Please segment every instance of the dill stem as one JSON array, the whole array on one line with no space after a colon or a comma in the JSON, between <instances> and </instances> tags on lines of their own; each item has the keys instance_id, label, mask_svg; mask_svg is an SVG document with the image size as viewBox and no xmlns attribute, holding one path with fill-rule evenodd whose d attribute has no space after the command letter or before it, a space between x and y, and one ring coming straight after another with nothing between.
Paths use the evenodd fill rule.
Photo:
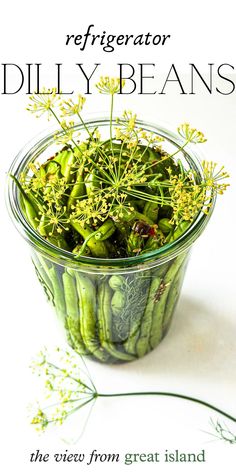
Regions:
<instances>
[{"instance_id":1,"label":"dill stem","mask_svg":"<svg viewBox=\"0 0 236 472\"><path fill-rule=\"evenodd\" d=\"M112 134L112 124L113 112L114 100L114 96L115 95L111 94L111 99L110 116L110 143L113 159L114 157L113 143Z\"/></svg>"},{"instance_id":2,"label":"dill stem","mask_svg":"<svg viewBox=\"0 0 236 472\"><path fill-rule=\"evenodd\" d=\"M129 392L113 393L107 394L97 393L97 397L117 397L138 396L157 396L172 397L189 401L199 404L211 409L216 412L219 413L234 422L236 422L236 418L224 411L209 403L194 397L189 396L176 393L157 391L159 392L152 392L145 391L143 392Z\"/></svg>"},{"instance_id":3,"label":"dill stem","mask_svg":"<svg viewBox=\"0 0 236 472\"><path fill-rule=\"evenodd\" d=\"M77 256L74 258L79 257L83 254L83 253L87 246L87 244L90 240L91 239L97 234L99 233L99 230L98 230L94 232L93 232L88 236L87 237L84 241L79 251L78 252Z\"/></svg>"},{"instance_id":4,"label":"dill stem","mask_svg":"<svg viewBox=\"0 0 236 472\"><path fill-rule=\"evenodd\" d=\"M121 165L123 153L124 143L124 141L122 141L120 149L119 157L118 166L118 182L120 179L120 175Z\"/></svg>"},{"instance_id":5,"label":"dill stem","mask_svg":"<svg viewBox=\"0 0 236 472\"><path fill-rule=\"evenodd\" d=\"M171 158L173 157L185 148L190 141L191 143L191 138L189 138L186 142L173 153L165 157L167 158ZM165 159L164 157L163 162Z\"/></svg>"},{"instance_id":6,"label":"dill stem","mask_svg":"<svg viewBox=\"0 0 236 472\"><path fill-rule=\"evenodd\" d=\"M76 378L70 375L68 375L68 379L69 378L74 381L80 385L81 385L86 388L87 388L92 392L93 392L92 388L87 385L80 380L81 379L76 379ZM49 367L51 367L56 370L61 372L61 377L63 374L63 370L61 368L50 362L47 363Z\"/></svg>"},{"instance_id":7,"label":"dill stem","mask_svg":"<svg viewBox=\"0 0 236 472\"><path fill-rule=\"evenodd\" d=\"M91 139L93 140L93 136L91 132L90 133L89 129L83 119L80 113L77 113L78 116L80 120L88 134Z\"/></svg>"},{"instance_id":8,"label":"dill stem","mask_svg":"<svg viewBox=\"0 0 236 472\"><path fill-rule=\"evenodd\" d=\"M88 134L92 142L94 142L94 138L92 133L90 131L86 124L86 123L83 119L80 113L77 113L78 116L81 122L84 127L84 128ZM106 159L109 166L109 162L107 154L99 147L98 146L98 150L99 154L101 157ZM96 166L100 171L101 169L101 167L95 164L90 155L90 158L94 166ZM107 174L103 169L103 173L108 176L110 175L108 174ZM112 149L112 155L113 153L113 147ZM112 180L111 182L113 183ZM112 144L112 141L111 142ZM112 148L112 145L111 146Z\"/></svg>"},{"instance_id":9,"label":"dill stem","mask_svg":"<svg viewBox=\"0 0 236 472\"><path fill-rule=\"evenodd\" d=\"M50 106L50 110L54 117L61 127L64 132L66 133L66 128L62 127L64 126L62 125L60 120L57 116L53 109ZM83 154L81 150L77 144L74 140L73 137L71 140L74 145L79 151L81 155Z\"/></svg>"}]
</instances>

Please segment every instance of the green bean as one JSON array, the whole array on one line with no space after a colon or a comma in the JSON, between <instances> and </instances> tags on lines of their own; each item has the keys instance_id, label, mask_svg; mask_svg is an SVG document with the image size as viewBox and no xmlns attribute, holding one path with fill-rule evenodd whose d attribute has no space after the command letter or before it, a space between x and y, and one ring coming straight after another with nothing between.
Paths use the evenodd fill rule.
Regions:
<instances>
[{"instance_id":1,"label":"green bean","mask_svg":"<svg viewBox=\"0 0 236 472\"><path fill-rule=\"evenodd\" d=\"M92 237L88 240L87 244L93 256L98 257L107 257L109 256L108 251L104 242L103 241L95 240L95 238L91 235L94 233L92 229L87 225L82 226L79 222L75 220L71 220L71 224L76 231L85 239L86 239L91 236Z\"/></svg>"},{"instance_id":2,"label":"green bean","mask_svg":"<svg viewBox=\"0 0 236 472\"><path fill-rule=\"evenodd\" d=\"M125 343L125 348L127 352L137 355L137 344L140 351L139 355L141 356L141 350L142 352L144 342L138 341L142 333L144 338L145 329L148 329L148 313L151 306L153 310L154 299L153 299L154 285L158 283L164 276L168 269L168 263L164 263L161 267L155 268L149 271L145 271L145 275L144 273L143 278L142 284L136 283L138 296L138 305L135 311L140 311L139 316L134 319L131 324L127 341ZM152 325L152 312L150 315ZM140 300L140 296L142 297L142 301Z\"/></svg>"},{"instance_id":3,"label":"green bean","mask_svg":"<svg viewBox=\"0 0 236 472\"><path fill-rule=\"evenodd\" d=\"M185 232L186 232L189 227L190 227L191 223L192 222L186 221L182 221L184 222L179 223L177 227L173 233L171 237L169 242L173 242L174 241L178 238Z\"/></svg>"},{"instance_id":4,"label":"green bean","mask_svg":"<svg viewBox=\"0 0 236 472\"><path fill-rule=\"evenodd\" d=\"M100 227L96 232L95 236L94 236L96 240L103 241L109 238L115 232L116 228L116 227L113 221L112 220L108 218Z\"/></svg>"},{"instance_id":5,"label":"green bean","mask_svg":"<svg viewBox=\"0 0 236 472\"><path fill-rule=\"evenodd\" d=\"M138 210L141 210L142 213L146 202L144 200L140 200L136 199L137 200L131 201L131 205L135 207L137 207Z\"/></svg>"},{"instance_id":6,"label":"green bean","mask_svg":"<svg viewBox=\"0 0 236 472\"><path fill-rule=\"evenodd\" d=\"M112 276L109 281L109 285L113 291L111 302L112 316L112 328L113 338L115 342L123 342L127 340L128 334L129 321L128 314L126 317L127 299L127 288L122 276Z\"/></svg>"},{"instance_id":7,"label":"green bean","mask_svg":"<svg viewBox=\"0 0 236 472\"><path fill-rule=\"evenodd\" d=\"M131 221L138 220L143 221L151 225L155 224L154 223L154 221L148 216L135 210L134 210L130 216L129 214L129 219L127 216L127 221Z\"/></svg>"},{"instance_id":8,"label":"green bean","mask_svg":"<svg viewBox=\"0 0 236 472\"><path fill-rule=\"evenodd\" d=\"M28 221L34 229L37 229L38 223L38 211L40 210L40 206L38 201L35 198L30 191L26 193L22 186L18 180L14 175L10 174L10 176L14 181L20 192L23 204L25 215Z\"/></svg>"},{"instance_id":9,"label":"green bean","mask_svg":"<svg viewBox=\"0 0 236 472\"><path fill-rule=\"evenodd\" d=\"M142 278L138 279L134 281L135 285L134 291L137 295L137 299L134 306L130 306L131 313L128 334L124 345L125 351L131 354L137 355L136 350L136 346L140 333L140 329L146 306L147 302L147 297L149 292L150 280L150 276L149 271L146 271ZM127 301L129 304L130 302L128 299Z\"/></svg>"},{"instance_id":10,"label":"green bean","mask_svg":"<svg viewBox=\"0 0 236 472\"><path fill-rule=\"evenodd\" d=\"M76 286L73 276L66 272L64 272L62 276L64 291L66 307L66 311L67 315L73 318L78 320L79 316L79 304Z\"/></svg>"},{"instance_id":11,"label":"green bean","mask_svg":"<svg viewBox=\"0 0 236 472\"><path fill-rule=\"evenodd\" d=\"M169 291L170 291L171 285L175 276L179 269L185 257L185 253L178 256L171 265L164 278L160 286L159 295L157 293L156 301L154 304L152 319L152 325L150 339L150 343L152 349L159 343L161 339L163 334L162 329L163 320L165 311L165 306Z\"/></svg>"},{"instance_id":12,"label":"green bean","mask_svg":"<svg viewBox=\"0 0 236 472\"><path fill-rule=\"evenodd\" d=\"M61 172L65 179L65 181L66 183L71 182L70 181L72 177L72 171L73 165L75 161L75 157L73 151L71 150L66 150L61 162Z\"/></svg>"},{"instance_id":13,"label":"green bean","mask_svg":"<svg viewBox=\"0 0 236 472\"><path fill-rule=\"evenodd\" d=\"M64 321L65 318L66 308L64 297L63 285L59 274L56 269L55 265L52 266L52 267L48 269L49 276L52 284L53 290L53 300L55 305L56 311L60 319Z\"/></svg>"},{"instance_id":14,"label":"green bean","mask_svg":"<svg viewBox=\"0 0 236 472\"><path fill-rule=\"evenodd\" d=\"M183 280L186 267L186 261L184 261L181 266L175 277L174 281L172 282L172 286L169 292L168 298L167 299L164 318L163 323L163 332L165 333L167 330L169 326L175 307L178 301Z\"/></svg>"},{"instance_id":15,"label":"green bean","mask_svg":"<svg viewBox=\"0 0 236 472\"><path fill-rule=\"evenodd\" d=\"M70 250L69 246L63 236L63 234L62 234L55 236L56 235L51 235L47 237L47 240L52 244L60 248L68 251Z\"/></svg>"},{"instance_id":16,"label":"green bean","mask_svg":"<svg viewBox=\"0 0 236 472\"><path fill-rule=\"evenodd\" d=\"M170 158L166 152L162 150L158 151L153 151L153 149L151 154L150 152L150 157L149 161L153 163L155 162L156 163L155 167L151 167L154 171L155 172L159 172L163 183L163 177L164 177L169 180L169 174L168 169L170 168L172 171L173 175L177 175L175 174L178 173L176 164L172 158Z\"/></svg>"},{"instance_id":17,"label":"green bean","mask_svg":"<svg viewBox=\"0 0 236 472\"><path fill-rule=\"evenodd\" d=\"M25 211L26 216L28 221L34 229L37 229L38 225L38 216L37 212L34 207L29 200L22 195L22 199Z\"/></svg>"},{"instance_id":18,"label":"green bean","mask_svg":"<svg viewBox=\"0 0 236 472\"><path fill-rule=\"evenodd\" d=\"M163 321L163 325L162 329L164 335L165 334L169 326L172 315L176 304L178 300L179 286L179 272L182 270L180 269L172 283L172 286L169 293L166 303L165 311Z\"/></svg>"},{"instance_id":19,"label":"green bean","mask_svg":"<svg viewBox=\"0 0 236 472\"><path fill-rule=\"evenodd\" d=\"M67 204L67 208L69 211L74 204L75 206L76 201L80 198L78 197L84 197L86 193L85 188L84 182L83 171L82 172L81 169L77 171L76 177L76 181L74 185L68 198Z\"/></svg>"},{"instance_id":20,"label":"green bean","mask_svg":"<svg viewBox=\"0 0 236 472\"><path fill-rule=\"evenodd\" d=\"M115 291L116 290L122 289L122 288L124 285L124 277L120 275L114 275L110 277L109 282L110 287Z\"/></svg>"},{"instance_id":21,"label":"green bean","mask_svg":"<svg viewBox=\"0 0 236 472\"><path fill-rule=\"evenodd\" d=\"M46 169L50 174L50 170L52 170L52 174L56 173L61 177L66 177L64 176L65 170L65 165L68 158L68 151L71 152L69 148L65 149L65 148L58 152L51 160L46 162L48 162ZM57 170L56 168L55 166L57 166ZM62 170L63 168L63 172L62 174ZM56 172L53 171L55 170Z\"/></svg>"},{"instance_id":22,"label":"green bean","mask_svg":"<svg viewBox=\"0 0 236 472\"><path fill-rule=\"evenodd\" d=\"M33 191L27 190L27 194L25 191L22 186L18 180L14 175L10 174L10 179L11 177L14 181L17 187L20 191L21 197L23 197L23 202L25 202L25 201L29 203L37 213L41 210L42 210L41 204L43 203L41 198L38 196L37 195L37 200L32 192Z\"/></svg>"},{"instance_id":23,"label":"green bean","mask_svg":"<svg viewBox=\"0 0 236 472\"><path fill-rule=\"evenodd\" d=\"M151 350L150 341L150 337L152 325L152 315L155 295L160 285L161 281L161 277L154 277L151 283L149 290L148 299L145 310L142 320L141 325L139 338L137 342L136 347L137 357L141 357Z\"/></svg>"},{"instance_id":24,"label":"green bean","mask_svg":"<svg viewBox=\"0 0 236 472\"><path fill-rule=\"evenodd\" d=\"M155 224L157 221L158 216L159 208L157 204L153 202L146 202L144 207L143 214L150 218Z\"/></svg>"},{"instance_id":25,"label":"green bean","mask_svg":"<svg viewBox=\"0 0 236 472\"><path fill-rule=\"evenodd\" d=\"M86 354L87 352L84 345L80 331L79 308L79 302L77 293L75 280L73 276L70 275L65 271L62 276L64 291L67 319L67 323L70 333L71 338L76 348L80 354Z\"/></svg>"},{"instance_id":26,"label":"green bean","mask_svg":"<svg viewBox=\"0 0 236 472\"><path fill-rule=\"evenodd\" d=\"M59 164L53 160L52 160L48 162L47 162L45 167L46 173L52 175L56 173L59 169ZM43 168L41 165L40 169Z\"/></svg>"},{"instance_id":27,"label":"green bean","mask_svg":"<svg viewBox=\"0 0 236 472\"><path fill-rule=\"evenodd\" d=\"M39 222L37 228L38 231L41 236L47 236L52 229L52 224L49 224L49 220L47 216L44 213L41 217Z\"/></svg>"},{"instance_id":28,"label":"green bean","mask_svg":"<svg viewBox=\"0 0 236 472\"><path fill-rule=\"evenodd\" d=\"M128 146L125 144L121 144L117 142L118 143L114 142L116 143L113 143L113 153L119 155L120 153L121 148L125 149ZM107 150L107 148L110 152L110 139L103 141L101 145L101 149Z\"/></svg>"},{"instance_id":29,"label":"green bean","mask_svg":"<svg viewBox=\"0 0 236 472\"><path fill-rule=\"evenodd\" d=\"M128 236L130 229L130 224L127 222L121 221L117 221L115 220L114 222L116 227L118 231L117 232L117 236L119 240L119 241L123 242L124 241L125 243Z\"/></svg>"},{"instance_id":30,"label":"green bean","mask_svg":"<svg viewBox=\"0 0 236 472\"><path fill-rule=\"evenodd\" d=\"M140 319L134 322L127 339L125 340L124 344L124 348L127 353L134 355L136 354L136 344L139 336L140 324Z\"/></svg>"},{"instance_id":31,"label":"green bean","mask_svg":"<svg viewBox=\"0 0 236 472\"><path fill-rule=\"evenodd\" d=\"M152 324L152 314L155 300L155 296L158 291L161 281L165 275L168 269L169 265L167 262L160 267L151 270L149 277L151 280L151 284L147 289L147 293L148 293L146 302L144 305L145 310L143 316L140 320L137 332L135 334L132 339L131 335L127 343L129 350L132 345L132 352L136 352L138 355L137 348L137 344L140 358L145 347L149 350L150 344L147 339L145 341L145 335L149 330L149 335L151 334ZM139 338L143 332L143 338L139 343ZM150 325L149 327L148 315L150 315ZM155 285L157 288L155 293L154 291ZM142 327L144 321L144 325L142 329Z\"/></svg>"},{"instance_id":32,"label":"green bean","mask_svg":"<svg viewBox=\"0 0 236 472\"><path fill-rule=\"evenodd\" d=\"M111 301L112 293L110 287L104 280L100 285L98 289L98 318L99 336L101 344L113 358L123 361L130 361L134 359L134 356L118 350L114 345L112 341L112 324L111 305Z\"/></svg>"},{"instance_id":33,"label":"green bean","mask_svg":"<svg viewBox=\"0 0 236 472\"><path fill-rule=\"evenodd\" d=\"M117 246L115 244L117 243L113 244L110 239L106 239L105 242L107 252L109 256L109 259L111 259L115 257L117 257Z\"/></svg>"},{"instance_id":34,"label":"green bean","mask_svg":"<svg viewBox=\"0 0 236 472\"><path fill-rule=\"evenodd\" d=\"M71 317L67 317L66 322L67 331L69 334L72 343L72 347L81 355L85 355L89 354L89 352L84 345L84 343L80 333L79 328L78 321Z\"/></svg>"},{"instance_id":35,"label":"green bean","mask_svg":"<svg viewBox=\"0 0 236 472\"><path fill-rule=\"evenodd\" d=\"M151 148L144 145L139 145L139 152L141 156L142 154L142 160L145 162L152 162L152 161L157 159L157 155L156 151L155 151Z\"/></svg>"},{"instance_id":36,"label":"green bean","mask_svg":"<svg viewBox=\"0 0 236 472\"><path fill-rule=\"evenodd\" d=\"M37 251L37 257L40 263L41 264L45 271L46 272L48 273L48 271L52 264L50 260L47 258L43 256L39 253Z\"/></svg>"},{"instance_id":37,"label":"green bean","mask_svg":"<svg viewBox=\"0 0 236 472\"><path fill-rule=\"evenodd\" d=\"M114 314L115 315L119 316L120 315L120 311L124 308L126 299L125 292L118 288L114 293L112 297L111 303L111 307Z\"/></svg>"},{"instance_id":38,"label":"green bean","mask_svg":"<svg viewBox=\"0 0 236 472\"><path fill-rule=\"evenodd\" d=\"M50 301L53 305L54 307L54 297L52 285L50 280L46 278L48 277L47 276L44 270L40 265L40 264L35 262L35 259L36 257L34 253L34 258L32 258L32 262L34 266L37 277L47 297L48 301Z\"/></svg>"},{"instance_id":39,"label":"green bean","mask_svg":"<svg viewBox=\"0 0 236 472\"><path fill-rule=\"evenodd\" d=\"M151 225L155 224L154 223L152 219L146 215L143 214L134 209L135 210L129 211L125 208L124 207L121 211L115 204L113 207L113 213L115 216L117 212L121 218L121 213L122 215L122 221L131 223L137 220L143 221Z\"/></svg>"},{"instance_id":40,"label":"green bean","mask_svg":"<svg viewBox=\"0 0 236 472\"><path fill-rule=\"evenodd\" d=\"M94 189L99 188L99 182L96 175L95 171L94 170L85 176L85 182L86 192L88 197L93 196L94 196Z\"/></svg>"},{"instance_id":41,"label":"green bean","mask_svg":"<svg viewBox=\"0 0 236 472\"><path fill-rule=\"evenodd\" d=\"M77 244L75 248L72 251L72 253L77 254L81 254L81 252L82 244ZM91 256L91 252L89 248L86 246L83 252L83 255L87 256Z\"/></svg>"},{"instance_id":42,"label":"green bean","mask_svg":"<svg viewBox=\"0 0 236 472\"><path fill-rule=\"evenodd\" d=\"M81 332L82 338L86 348L92 353L94 357L103 362L107 362L109 358L108 353L101 346L98 339L96 328L96 290L94 285L90 279L83 274L76 271L75 275L77 288L79 299L80 321Z\"/></svg>"},{"instance_id":43,"label":"green bean","mask_svg":"<svg viewBox=\"0 0 236 472\"><path fill-rule=\"evenodd\" d=\"M57 163L61 166L63 162L63 161L67 155L68 150L64 148L64 149L59 152L55 155L51 161L51 162L53 161Z\"/></svg>"},{"instance_id":44,"label":"green bean","mask_svg":"<svg viewBox=\"0 0 236 472\"><path fill-rule=\"evenodd\" d=\"M158 222L158 227L163 233L167 234L173 229L173 225L170 222L169 218L161 218Z\"/></svg>"},{"instance_id":45,"label":"green bean","mask_svg":"<svg viewBox=\"0 0 236 472\"><path fill-rule=\"evenodd\" d=\"M49 268L43 257L38 253L34 253L34 257L35 261L33 259L33 262L35 266L39 271L41 275L43 280L45 281L45 285L49 288L50 292L53 293L53 288L51 280L49 274Z\"/></svg>"}]
</instances>

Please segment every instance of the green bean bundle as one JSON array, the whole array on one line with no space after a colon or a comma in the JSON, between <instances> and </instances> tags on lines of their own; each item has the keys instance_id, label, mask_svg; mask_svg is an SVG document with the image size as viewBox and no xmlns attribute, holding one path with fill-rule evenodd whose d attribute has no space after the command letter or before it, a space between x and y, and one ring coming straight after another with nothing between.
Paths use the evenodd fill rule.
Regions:
<instances>
[{"instance_id":1,"label":"green bean bundle","mask_svg":"<svg viewBox=\"0 0 236 472\"><path fill-rule=\"evenodd\" d=\"M204 134L185 123L178 128L176 138L168 138L165 132L149 131L149 127L137 121L136 115L127 110L119 117L113 118L114 97L125 84L118 79L103 77L96 86L100 92L111 96L110 118L104 128L102 122L85 122L81 114L85 100L80 94L76 101L64 99L55 89L31 96L29 110L33 113L47 113L49 118L54 117L61 126L54 136L54 151L48 155L46 145L42 144L42 154L33 151L22 171L12 176L24 223L30 227L30 238L35 237L38 245L33 254L33 261L37 275L67 334L68 341L75 350L100 362L111 363L126 362L142 357L157 346L168 329L179 294L185 270L189 246L181 243L199 216L210 212L216 194L222 194L228 185L221 181L229 175L222 168L218 171L215 163L204 161L200 170L190 162L188 155L188 143L196 144L205 142ZM80 126L70 119L77 115Z\"/></svg>"},{"instance_id":2,"label":"green bean bundle","mask_svg":"<svg viewBox=\"0 0 236 472\"><path fill-rule=\"evenodd\" d=\"M61 324L65 330L69 344L79 353L90 357L99 362L112 363L119 363L134 360L145 355L159 343L169 327L174 307L177 303L186 265L187 254L176 258L175 260L142 272L120 275L100 275L85 273L79 269L63 268L49 260L41 255L34 255L33 260L37 275L49 299L55 308Z\"/></svg>"}]
</instances>

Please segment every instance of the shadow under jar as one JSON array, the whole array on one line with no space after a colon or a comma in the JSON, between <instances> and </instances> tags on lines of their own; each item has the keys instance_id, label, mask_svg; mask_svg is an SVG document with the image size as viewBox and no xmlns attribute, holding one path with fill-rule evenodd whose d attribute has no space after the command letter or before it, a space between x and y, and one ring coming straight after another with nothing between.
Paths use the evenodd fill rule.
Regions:
<instances>
[{"instance_id":1,"label":"shadow under jar","mask_svg":"<svg viewBox=\"0 0 236 472\"><path fill-rule=\"evenodd\" d=\"M32 259L38 279L55 310L71 347L81 354L103 363L121 363L142 357L156 347L168 331L181 289L191 246L205 228L214 206L212 206L208 214L200 213L188 229L178 239L155 250L127 258L99 258L84 256L77 257L73 253L53 245L38 233L28 222L23 213L20 192L14 180L9 177L7 198L9 212L17 228L31 247ZM49 134L43 134L35 139L19 152L8 173L18 178L30 163L44 162L58 151L58 146L54 141L55 129ZM182 141L178 135L162 127L137 120L137 126L149 132L155 133L165 138L164 146L167 152L172 152L181 147ZM202 180L202 168L197 155L189 145L177 154L186 169L193 169L197 179ZM85 122L89 129L99 128L103 139L109 137L110 123L107 118L96 119ZM77 124L76 128L83 135L83 127Z\"/></svg>"}]
</instances>

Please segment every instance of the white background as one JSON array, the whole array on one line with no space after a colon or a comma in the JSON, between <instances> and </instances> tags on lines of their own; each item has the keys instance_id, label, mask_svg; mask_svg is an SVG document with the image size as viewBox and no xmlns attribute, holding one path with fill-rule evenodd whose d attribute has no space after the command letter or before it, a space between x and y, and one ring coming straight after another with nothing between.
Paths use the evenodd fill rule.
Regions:
<instances>
[{"instance_id":1,"label":"white background","mask_svg":"<svg viewBox=\"0 0 236 472\"><path fill-rule=\"evenodd\" d=\"M27 417L27 405L34 400L38 387L28 368L31 359L43 345L52 346L62 343L55 320L35 277L26 245L14 229L5 210L2 191L1 205L1 327L0 331L1 367L1 460L4 470L86 470L88 466L71 463L63 464L33 464L29 462L30 454L37 449L52 456L56 452L89 452L95 448L99 452L115 452L120 454L121 463L91 465L89 470L127 470L122 458L126 452L163 452L178 449L183 452L199 452L205 448L207 461L203 464L138 464L130 466L132 470L212 470L218 470L236 463L236 446L216 440L204 431L211 432L210 417L216 420L219 416L204 408L179 400L152 398L98 400L84 434L77 444L68 444L63 440L79 436L82 426L82 419L79 414L69 431L58 430L40 437L32 430ZM103 391L167 390L195 396L214 404L236 416L236 368L235 269L236 265L235 226L235 148L236 94L225 96L215 93L209 95L199 83L197 95L180 95L178 87L170 86L166 95L143 96L135 94L123 98L122 105L153 122L166 121L174 128L186 120L203 131L209 139L202 149L207 159L223 163L231 174L231 187L218 202L209 226L194 247L177 311L169 334L155 351L143 359L133 363L116 367L102 366L88 362L97 389ZM24 0L18 3L9 0L1 9L1 62L11 62L19 64L41 62L45 65L42 85L52 86L54 80L53 63L64 62L65 71L64 84L79 91L84 85L81 77L75 75L74 63L79 62L90 65L100 61L103 65L102 73L114 75L115 63L122 62L138 63L147 62L156 64L154 86L158 87L171 64L175 63L188 90L188 63L192 62L204 72L208 63L228 63L235 65L235 33L233 1L215 2L198 1L196 5L187 1L107 2L31 2ZM48 124L45 120L36 120L25 111L27 100L25 90L17 95L1 96L1 190L3 190L7 169L21 147ZM164 48L144 47L121 47L113 53L102 52L100 47L88 48L82 54L76 46L65 46L66 34L84 34L89 24L94 24L97 34L105 30L110 34L133 34L150 33L171 34L171 40ZM88 113L106 110L104 98L95 93L86 99ZM236 436L236 425L227 421L228 425ZM1 68L0 82L2 91L3 74Z\"/></svg>"}]
</instances>

